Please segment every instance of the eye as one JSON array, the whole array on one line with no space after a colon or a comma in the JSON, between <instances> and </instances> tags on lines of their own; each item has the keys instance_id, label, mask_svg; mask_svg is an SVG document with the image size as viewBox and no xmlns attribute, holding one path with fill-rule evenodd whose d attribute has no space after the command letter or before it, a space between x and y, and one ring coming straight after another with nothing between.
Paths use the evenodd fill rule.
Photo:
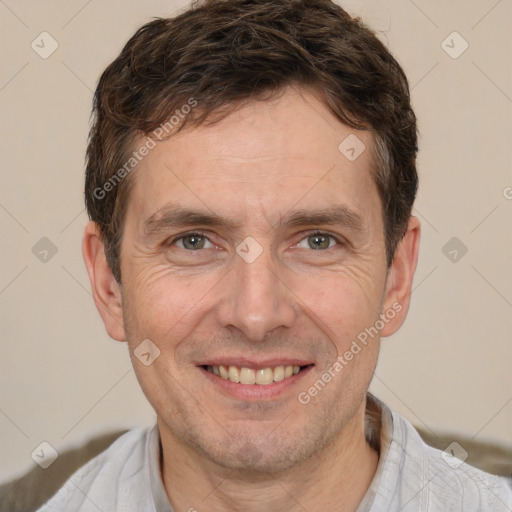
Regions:
<instances>
[{"instance_id":1,"label":"eye","mask_svg":"<svg viewBox=\"0 0 512 512\"><path fill-rule=\"evenodd\" d=\"M332 247L339 242L331 235L326 233L317 232L309 235L302 240L297 244L297 247L302 248L318 250L323 250L328 249Z\"/></svg>"},{"instance_id":2,"label":"eye","mask_svg":"<svg viewBox=\"0 0 512 512\"><path fill-rule=\"evenodd\" d=\"M204 235L200 233L190 233L179 237L175 239L172 243L172 245L176 245L181 248L192 251L206 248L210 248L214 247L211 241Z\"/></svg>"}]
</instances>

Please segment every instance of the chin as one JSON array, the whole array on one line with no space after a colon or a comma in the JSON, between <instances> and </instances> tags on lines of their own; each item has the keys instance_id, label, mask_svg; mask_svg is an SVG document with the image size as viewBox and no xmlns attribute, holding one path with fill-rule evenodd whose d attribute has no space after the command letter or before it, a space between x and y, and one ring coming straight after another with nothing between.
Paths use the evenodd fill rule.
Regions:
<instances>
[{"instance_id":1,"label":"chin","mask_svg":"<svg viewBox=\"0 0 512 512\"><path fill-rule=\"evenodd\" d=\"M228 470L251 474L252 478L258 474L269 474L283 472L300 465L312 456L318 449L317 445L313 445L314 441L305 436L301 440L288 435L285 439L265 434L258 443L253 436L244 435L237 438L231 437L222 440L222 442L213 443L209 446L196 446L210 461Z\"/></svg>"}]
</instances>

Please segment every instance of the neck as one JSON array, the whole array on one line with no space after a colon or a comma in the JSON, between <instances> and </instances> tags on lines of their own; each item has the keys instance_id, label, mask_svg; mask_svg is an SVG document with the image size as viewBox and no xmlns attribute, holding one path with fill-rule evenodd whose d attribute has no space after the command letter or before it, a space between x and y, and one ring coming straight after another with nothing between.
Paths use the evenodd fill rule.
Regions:
<instances>
[{"instance_id":1,"label":"neck","mask_svg":"<svg viewBox=\"0 0 512 512\"><path fill-rule=\"evenodd\" d=\"M164 459L162 474L167 493L175 511L179 512L208 510L212 512L241 511L247 512L272 511L336 510L340 512L354 512L364 496L374 476L379 459L378 446L374 437L365 431L365 400L362 408L334 441L317 452L313 457L285 472L279 473L241 472L224 468L202 456L175 438L159 424L161 434ZM369 406L366 417L366 429L377 418Z\"/></svg>"}]
</instances>

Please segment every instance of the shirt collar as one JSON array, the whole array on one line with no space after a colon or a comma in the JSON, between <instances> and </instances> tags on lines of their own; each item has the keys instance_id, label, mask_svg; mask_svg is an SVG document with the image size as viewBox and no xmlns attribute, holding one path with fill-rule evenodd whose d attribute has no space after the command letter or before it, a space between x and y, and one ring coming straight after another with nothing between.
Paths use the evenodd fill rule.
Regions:
<instances>
[{"instance_id":1,"label":"shirt collar","mask_svg":"<svg viewBox=\"0 0 512 512\"><path fill-rule=\"evenodd\" d=\"M148 440L146 457L148 461L150 488L155 507L156 512L174 512L174 511L170 503L163 483L161 466L162 460L162 450L161 441L157 424L151 430Z\"/></svg>"},{"instance_id":2,"label":"shirt collar","mask_svg":"<svg viewBox=\"0 0 512 512\"><path fill-rule=\"evenodd\" d=\"M379 454L379 460L375 474L361 502L355 512L365 512L370 511L372 506L376 501L377 496L383 477L390 449L393 432L393 416L391 411L386 405L368 391L367 396L365 423L365 434L368 442ZM385 508L378 508L378 510L385 510Z\"/></svg>"}]
</instances>

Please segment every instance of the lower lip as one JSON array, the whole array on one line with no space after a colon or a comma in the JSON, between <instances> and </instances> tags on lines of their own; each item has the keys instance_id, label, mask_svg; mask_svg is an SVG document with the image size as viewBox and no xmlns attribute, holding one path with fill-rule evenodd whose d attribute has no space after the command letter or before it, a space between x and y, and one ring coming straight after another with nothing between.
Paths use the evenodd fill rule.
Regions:
<instances>
[{"instance_id":1,"label":"lower lip","mask_svg":"<svg viewBox=\"0 0 512 512\"><path fill-rule=\"evenodd\" d=\"M230 396L242 400L257 401L270 400L279 398L293 387L299 384L312 369L314 365L308 365L297 374L277 382L266 385L236 383L218 376L201 367L197 367L209 381L221 391Z\"/></svg>"}]
</instances>

